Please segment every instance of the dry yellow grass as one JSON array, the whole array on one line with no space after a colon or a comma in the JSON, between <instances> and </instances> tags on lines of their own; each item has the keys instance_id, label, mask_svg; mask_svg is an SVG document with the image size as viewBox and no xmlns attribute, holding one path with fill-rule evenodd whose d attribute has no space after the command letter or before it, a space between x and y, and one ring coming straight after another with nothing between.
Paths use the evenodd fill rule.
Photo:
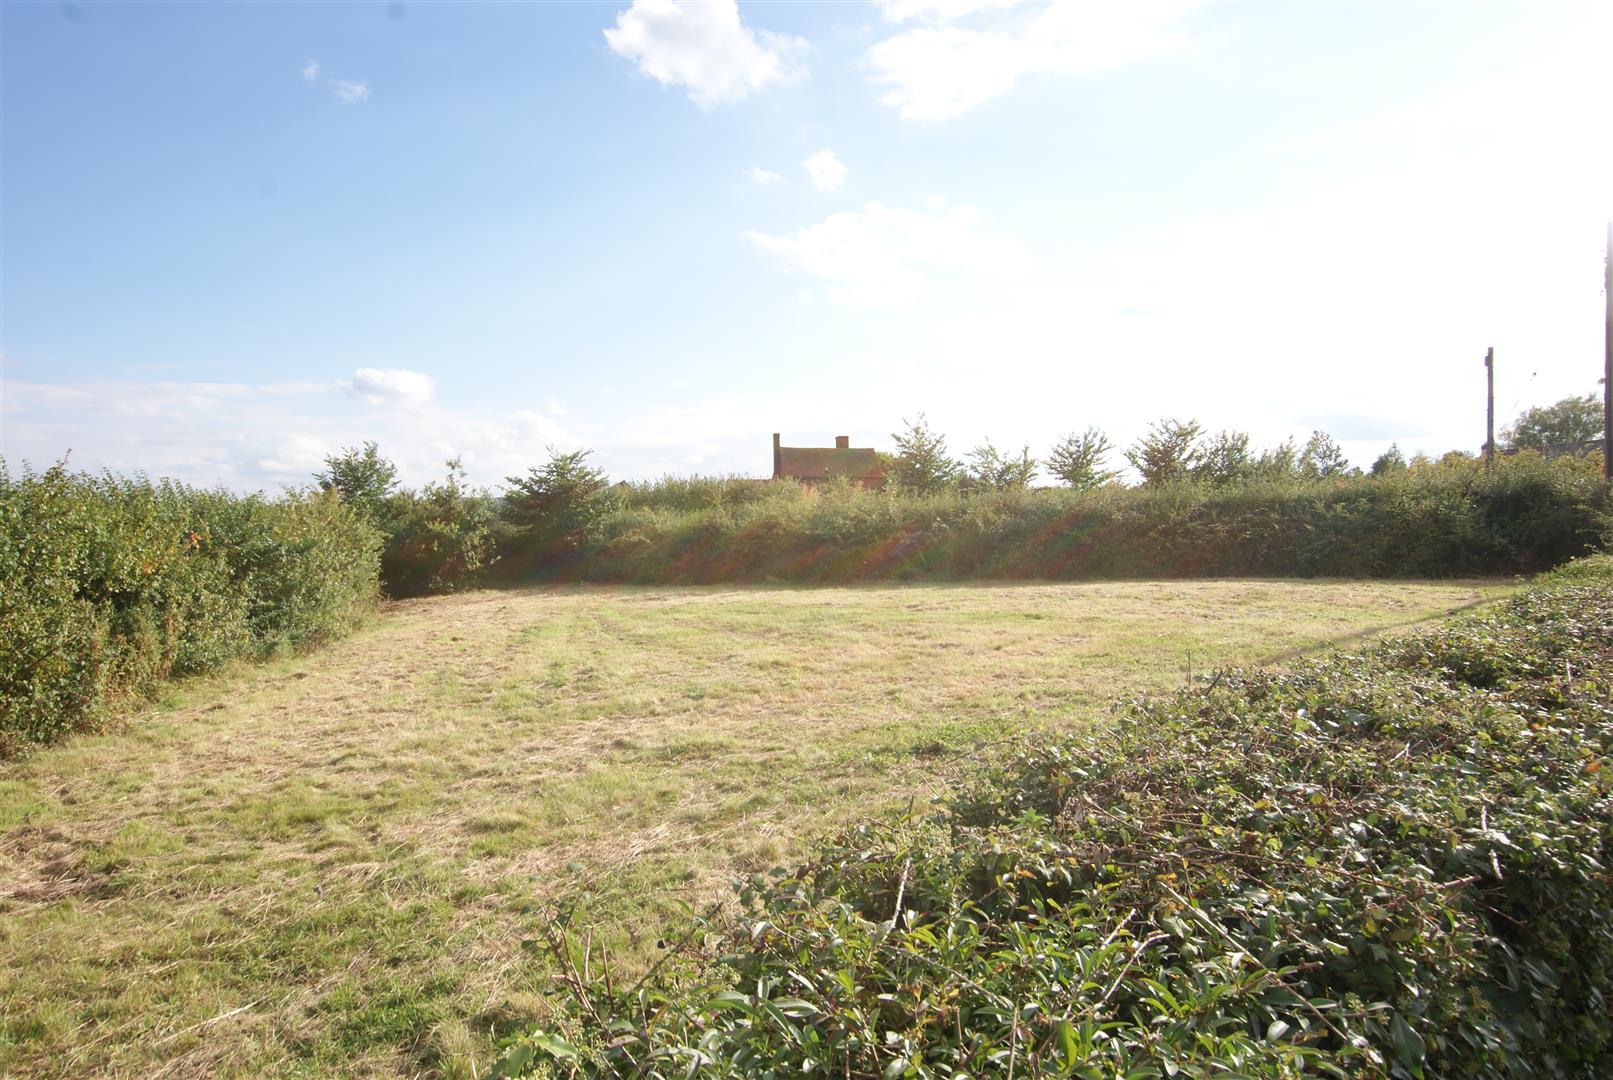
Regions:
<instances>
[{"instance_id":1,"label":"dry yellow grass","mask_svg":"<svg viewBox=\"0 0 1613 1080\"><path fill-rule=\"evenodd\" d=\"M1006 737L1098 719L1116 693L1169 687L1224 663L1263 663L1426 620L1506 593L1497 583L1192 582L819 589L582 589L487 592L394 605L362 633L311 656L194 682L113 733L79 738L0 768L0 1073L9 1076L471 1076L497 1034L541 1015L545 971L520 945L561 898L628 971L642 964L684 901L719 899L730 876L787 860L811 834L857 813L939 789L948 772Z\"/></svg>"}]
</instances>

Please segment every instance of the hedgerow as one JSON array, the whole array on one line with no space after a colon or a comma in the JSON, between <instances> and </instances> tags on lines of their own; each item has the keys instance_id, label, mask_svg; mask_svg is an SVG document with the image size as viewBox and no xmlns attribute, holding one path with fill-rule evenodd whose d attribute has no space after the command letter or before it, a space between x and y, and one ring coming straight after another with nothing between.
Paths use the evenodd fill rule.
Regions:
<instances>
[{"instance_id":1,"label":"hedgerow","mask_svg":"<svg viewBox=\"0 0 1613 1080\"><path fill-rule=\"evenodd\" d=\"M290 492L275 500L192 489L172 482L74 474L61 465L13 478L0 460L0 756L97 724L117 700L149 694L163 679L205 671L232 659L306 647L343 633L372 606L377 596L379 535L333 495Z\"/></svg>"},{"instance_id":2,"label":"hedgerow","mask_svg":"<svg viewBox=\"0 0 1613 1080\"><path fill-rule=\"evenodd\" d=\"M594 580L648 583L710 583L769 580L819 582L921 577L1036 579L1232 576L1434 577L1535 572L1598 548L1613 528L1608 489L1588 458L1547 460L1527 452L1486 465L1458 458L1375 476L1273 479L1224 484L1192 480L1141 488L913 491L892 485L875 491L840 482L809 490L791 481L667 480L624 490L620 509L595 521L560 575Z\"/></svg>"},{"instance_id":3,"label":"hedgerow","mask_svg":"<svg viewBox=\"0 0 1613 1080\"><path fill-rule=\"evenodd\" d=\"M1569 569L1490 613L1282 671L1226 671L1173 696L1122 701L1115 722L1023 752L963 784L931 813L885 817L838 835L807 865L745 882L737 919L703 924L637 987L601 985L575 942L556 929L547 941L560 968L559 1024L510 1046L497 1075L933 1077L996 1076L1152 1077L1191 1076L1593 1077L1613 1058L1613 644L1613 566L1604 558Z\"/></svg>"}]
</instances>

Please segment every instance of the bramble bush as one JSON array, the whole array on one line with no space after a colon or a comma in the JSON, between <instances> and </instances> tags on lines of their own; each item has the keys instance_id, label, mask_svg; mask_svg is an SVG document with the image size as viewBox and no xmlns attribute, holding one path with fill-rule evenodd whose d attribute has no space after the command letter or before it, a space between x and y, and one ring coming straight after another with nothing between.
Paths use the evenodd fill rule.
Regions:
<instances>
[{"instance_id":1,"label":"bramble bush","mask_svg":"<svg viewBox=\"0 0 1613 1080\"><path fill-rule=\"evenodd\" d=\"M13 478L0 460L0 756L97 724L118 699L149 694L163 679L212 669L229 660L306 647L345 633L377 600L379 535L332 494L291 492L275 500L193 489L172 482L72 474L62 464Z\"/></svg>"},{"instance_id":2,"label":"bramble bush","mask_svg":"<svg viewBox=\"0 0 1613 1080\"><path fill-rule=\"evenodd\" d=\"M734 922L703 923L636 987L611 986L560 931L546 942L560 969L556 1026L510 1044L493 1075L1154 1078L1171 1076L1578 1077L1604 1076L1613 1038L1613 563L1604 556L1569 567L1492 612L1283 671L1225 671L1175 695L1122 702L1114 723L1025 750L963 784L931 814L880 818L830 840L806 866L750 879Z\"/></svg>"}]
</instances>

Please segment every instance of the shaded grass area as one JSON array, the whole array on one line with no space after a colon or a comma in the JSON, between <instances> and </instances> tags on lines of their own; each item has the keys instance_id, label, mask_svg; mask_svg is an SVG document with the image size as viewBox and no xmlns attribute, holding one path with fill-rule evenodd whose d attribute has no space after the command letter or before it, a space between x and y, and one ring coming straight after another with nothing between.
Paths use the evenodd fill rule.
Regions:
<instances>
[{"instance_id":1,"label":"shaded grass area","mask_svg":"<svg viewBox=\"0 0 1613 1080\"><path fill-rule=\"evenodd\" d=\"M684 903L722 898L730 877L785 861L812 833L874 808L939 790L951 767L989 753L1003 737L1091 722L1118 691L1165 688L1226 663L1257 663L1424 621L1510 592L1509 584L1205 582L826 589L567 589L480 593L394 605L373 627L317 655L188 683L118 733L76 739L0 769L0 1074L24 1076L470 1075L496 1036L542 1018L547 971L523 949L553 898L587 893L575 917L625 974L643 966Z\"/></svg>"}]
</instances>

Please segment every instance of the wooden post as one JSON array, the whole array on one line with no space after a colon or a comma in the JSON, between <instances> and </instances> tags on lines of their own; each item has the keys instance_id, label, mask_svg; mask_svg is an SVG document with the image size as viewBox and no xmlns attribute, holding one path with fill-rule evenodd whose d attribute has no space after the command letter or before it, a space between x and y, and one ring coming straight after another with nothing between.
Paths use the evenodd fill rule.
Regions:
<instances>
[{"instance_id":1,"label":"wooden post","mask_svg":"<svg viewBox=\"0 0 1613 1080\"><path fill-rule=\"evenodd\" d=\"M1606 314L1604 354L1604 479L1613 483L1613 220L1608 223L1608 231L1604 275Z\"/></svg>"},{"instance_id":2,"label":"wooden post","mask_svg":"<svg viewBox=\"0 0 1613 1080\"><path fill-rule=\"evenodd\" d=\"M1484 447L1484 457L1487 465L1493 464L1495 447L1494 437L1494 351L1492 347L1487 350L1485 361L1487 372L1487 435Z\"/></svg>"}]
</instances>

